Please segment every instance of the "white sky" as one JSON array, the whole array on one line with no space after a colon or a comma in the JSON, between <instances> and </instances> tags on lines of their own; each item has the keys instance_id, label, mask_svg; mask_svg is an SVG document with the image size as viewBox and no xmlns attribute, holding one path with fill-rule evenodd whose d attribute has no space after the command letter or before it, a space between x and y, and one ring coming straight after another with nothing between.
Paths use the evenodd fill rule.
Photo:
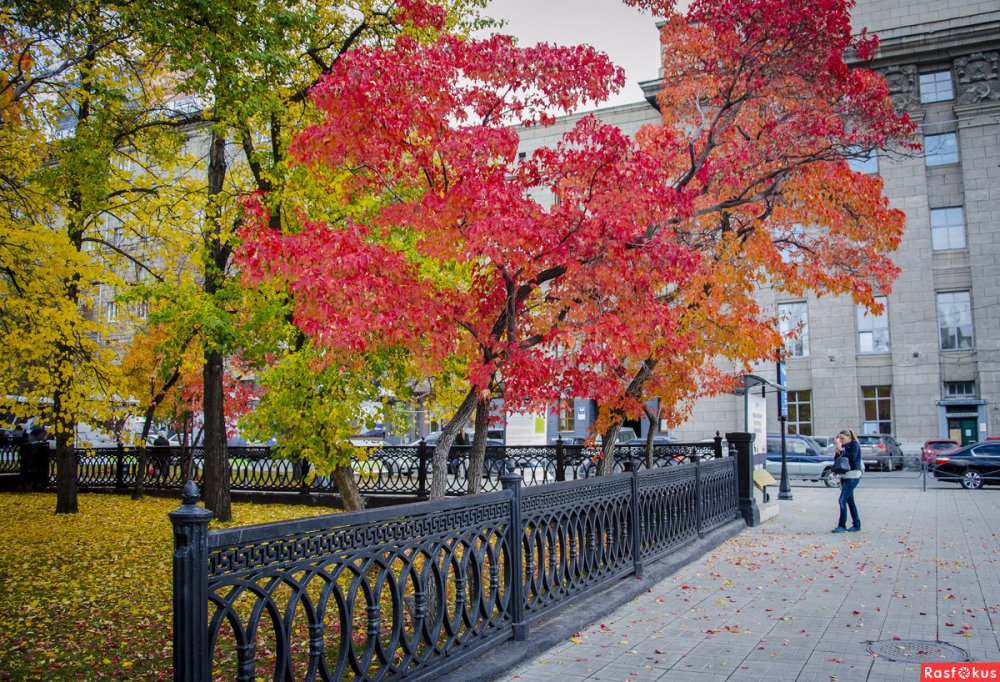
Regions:
<instances>
[{"instance_id":1,"label":"white sky","mask_svg":"<svg viewBox=\"0 0 1000 682\"><path fill-rule=\"evenodd\" d=\"M508 22L501 32L516 36L519 45L527 46L542 42L566 45L589 44L606 53L617 66L624 68L627 84L600 107L643 101L643 93L637 82L655 79L659 74L659 39L654 19L650 15L642 13L618 0L491 0L485 14Z\"/></svg>"}]
</instances>

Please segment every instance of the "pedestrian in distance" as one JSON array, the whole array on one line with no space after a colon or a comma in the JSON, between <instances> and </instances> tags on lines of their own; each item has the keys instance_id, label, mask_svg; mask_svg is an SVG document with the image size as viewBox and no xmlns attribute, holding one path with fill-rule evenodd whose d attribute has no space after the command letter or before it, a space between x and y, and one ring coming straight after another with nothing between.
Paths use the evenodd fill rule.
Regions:
<instances>
[{"instance_id":1,"label":"pedestrian in distance","mask_svg":"<svg viewBox=\"0 0 1000 682\"><path fill-rule=\"evenodd\" d=\"M169 448L170 442L164 430L160 430L153 444L155 448L153 456L153 472L157 479L166 479L168 475L169 469L170 453L164 448Z\"/></svg>"},{"instance_id":2,"label":"pedestrian in distance","mask_svg":"<svg viewBox=\"0 0 1000 682\"><path fill-rule=\"evenodd\" d=\"M850 429L842 429L834 441L836 455L847 457L850 468L842 477L839 501L839 517L837 526L833 529L832 533L849 532L856 532L861 530L861 523L854 496L855 491L863 474L863 469L860 446L854 431ZM853 524L850 528L846 528L847 514L849 510Z\"/></svg>"}]
</instances>

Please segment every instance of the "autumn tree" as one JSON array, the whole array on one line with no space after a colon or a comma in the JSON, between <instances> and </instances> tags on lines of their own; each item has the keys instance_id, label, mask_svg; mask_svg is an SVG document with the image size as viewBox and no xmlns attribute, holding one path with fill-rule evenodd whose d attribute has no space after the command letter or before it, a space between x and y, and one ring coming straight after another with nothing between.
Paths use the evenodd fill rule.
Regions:
<instances>
[{"instance_id":1,"label":"autumn tree","mask_svg":"<svg viewBox=\"0 0 1000 682\"><path fill-rule=\"evenodd\" d=\"M308 92L324 72L355 47L390 39L402 30L421 35L421 13L427 11L422 2L369 0L349 6L330 2L289 5L272 0L250 6L236 2L197 3L181 0L144 4L145 29L166 47L176 77L175 88L203 104L205 176L200 262L202 290L197 298L204 315L201 339L204 354L205 480L205 501L219 519L229 519L230 513L221 384L225 357L239 347L238 316L239 283L231 279L231 256L241 221L241 200L250 193L267 192L271 208L269 228L280 232L289 218L281 203L287 176L287 150L292 131L305 125L313 114ZM459 9L483 4L478 0L457 0L447 3Z\"/></svg>"},{"instance_id":2,"label":"autumn tree","mask_svg":"<svg viewBox=\"0 0 1000 682\"><path fill-rule=\"evenodd\" d=\"M402 346L432 366L457 361L470 388L435 447L433 470L444 471L449 446L478 405L489 402L500 380L508 410L551 400L560 362L551 349L574 341L564 333L580 292L600 285L605 274L590 266L609 246L640 237L652 204L632 199L631 178L619 173L631 142L619 131L586 117L559 145L518 162L515 123L550 123L552 107L568 110L588 100L600 100L621 83L621 73L591 48L519 47L507 36L468 41L446 34L428 46L402 35L392 47L361 49L344 56L312 93L324 120L298 137L292 151L318 176L347 173L346 186L357 194L387 197L363 219L342 222L306 221L299 232L282 236L266 229L267 219L259 219L245 238L242 263L248 273L286 281L296 296L296 323L319 345L330 348L367 349ZM663 270L681 278L690 265L674 250L666 247L655 255L666 260ZM561 201L548 207L531 194L551 188ZM432 480L431 497L443 496L445 479L439 475ZM473 461L469 477L479 480Z\"/></svg>"},{"instance_id":3,"label":"autumn tree","mask_svg":"<svg viewBox=\"0 0 1000 682\"><path fill-rule=\"evenodd\" d=\"M842 54L849 47L867 55L874 43L849 36L849 3L829 1L807 9L775 1L695 4L686 18L645 4L668 15L663 122L630 140L619 130L587 116L556 145L519 160L514 122L530 125L548 122L546 110L604 96L620 77L606 60L584 48L518 48L505 36L463 42L446 35L428 47L402 36L392 47L361 50L341 60L312 95L325 120L302 133L293 148L299 160L319 174L350 173L353 191L391 197L363 221L306 222L299 233L282 237L255 226L244 255L247 270L286 281L295 294L298 323L316 343L333 348L372 348L397 344L436 361L461 357L470 389L434 450L434 469L441 472L456 432L502 380L507 410L530 409L564 393L594 396L604 405L605 455L609 454L622 416L639 411L646 397L657 394L675 415L684 400L728 385L715 363L720 355L745 363L771 352L777 341L772 319L761 311L752 294L762 281L786 288L850 292L861 302L875 305L864 261L878 263L877 286L888 287L894 270L884 254L898 242L902 216L885 205L877 180L849 173L844 158L902 140L911 126L891 112L882 82L870 72L845 67ZM444 267L468 273L449 282L434 278ZM444 480L435 478L430 495L443 496ZM544 203L533 197L548 190L556 200Z\"/></svg>"},{"instance_id":4,"label":"autumn tree","mask_svg":"<svg viewBox=\"0 0 1000 682\"><path fill-rule=\"evenodd\" d=\"M178 209L185 186L175 181L172 168L182 146L181 123L164 112L163 71L157 47L137 38L129 3L74 1L53 4L25 0L12 3L10 17L19 37L22 60L37 64L28 78L21 74L20 98L30 103L35 152L44 160L22 178L24 187L45 199L32 210L18 210L4 226L10 229L2 240L13 254L5 281L3 394L23 396L20 409L40 414L57 443L57 513L77 511L74 431L77 421L106 422L123 409L120 373L117 366L116 327L127 315L116 307L117 292L146 275L154 277L162 256L152 248L158 236L174 233L186 216Z\"/></svg>"},{"instance_id":5,"label":"autumn tree","mask_svg":"<svg viewBox=\"0 0 1000 682\"><path fill-rule=\"evenodd\" d=\"M685 15L673 12L667 3L632 2L667 17L662 29L663 85L658 99L663 125L645 127L636 136L637 152L654 158L678 203L662 220L652 223L632 248L656 248L660 242L680 243L698 255L698 265L686 288L635 290L635 306L647 314L655 304L673 310L681 343L665 343L655 334L612 363L600 356L602 371L619 379L618 389L609 392L598 425L604 428L604 471L610 471L609 448L625 415L637 415L649 397L680 411L670 416L675 422L694 398L723 390L752 362L771 358L781 342L773 313L762 309L755 294L764 287L793 294L850 294L858 304L877 310L874 295L888 293L898 270L888 257L901 238L905 216L887 205L880 178L852 171L847 160L881 150L906 150L913 125L893 111L883 79L868 70L848 67L844 57L868 58L878 43L871 36L852 37L850 26L851 1L833 0L805 6L779 0L734 0L730 2L693 2ZM737 373L723 372L719 360L736 362Z\"/></svg>"}]
</instances>

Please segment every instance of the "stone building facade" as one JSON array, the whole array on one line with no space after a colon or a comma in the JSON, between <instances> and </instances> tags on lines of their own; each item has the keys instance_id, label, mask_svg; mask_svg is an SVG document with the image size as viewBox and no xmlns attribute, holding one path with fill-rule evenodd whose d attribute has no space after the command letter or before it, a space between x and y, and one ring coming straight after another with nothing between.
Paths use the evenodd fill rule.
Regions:
<instances>
[{"instance_id":1,"label":"stone building facade","mask_svg":"<svg viewBox=\"0 0 1000 682\"><path fill-rule=\"evenodd\" d=\"M881 42L875 61L866 65L886 77L894 103L916 122L923 152L881 155L857 166L861 171L881 174L890 203L908 214L904 238L893 258L902 271L891 292L884 296L885 313L878 317L862 314L848 297L792 298L761 290L761 300L804 328L803 338L787 348L788 431L829 437L845 426L864 432L891 432L913 453L927 437L951 437L965 443L1000 434L1000 6L995 0L940 3L927 0L859 0L853 24L878 34ZM691 419L670 434L689 441L745 426L744 398L732 394L699 401ZM632 132L644 123L658 121L657 111L647 102L595 111L599 117ZM586 399L576 398L575 416L589 416L560 426L558 413L549 418L549 436L562 432L585 433L596 409ZM576 121L570 116L554 128L523 131L522 150L528 152ZM767 431L778 431L777 397L767 402ZM774 364L759 367L754 373L775 382Z\"/></svg>"}]
</instances>

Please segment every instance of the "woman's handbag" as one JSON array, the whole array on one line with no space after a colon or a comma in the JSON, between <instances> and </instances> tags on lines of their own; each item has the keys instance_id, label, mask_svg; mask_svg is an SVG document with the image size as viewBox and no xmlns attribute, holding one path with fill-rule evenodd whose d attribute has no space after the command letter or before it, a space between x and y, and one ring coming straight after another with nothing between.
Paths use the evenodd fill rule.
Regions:
<instances>
[{"instance_id":1,"label":"woman's handbag","mask_svg":"<svg viewBox=\"0 0 1000 682\"><path fill-rule=\"evenodd\" d=\"M845 456L836 456L831 470L836 474L845 474L851 470L849 459Z\"/></svg>"}]
</instances>

